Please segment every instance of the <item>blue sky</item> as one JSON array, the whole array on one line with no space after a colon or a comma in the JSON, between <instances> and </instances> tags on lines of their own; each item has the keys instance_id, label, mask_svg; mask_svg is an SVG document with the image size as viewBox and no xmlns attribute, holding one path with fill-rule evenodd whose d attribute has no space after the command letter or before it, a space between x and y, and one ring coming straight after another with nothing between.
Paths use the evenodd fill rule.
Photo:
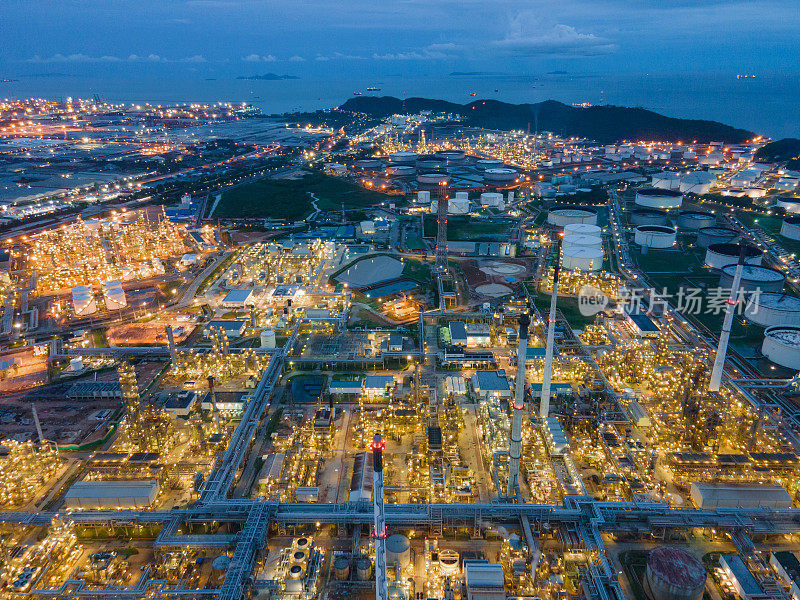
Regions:
<instances>
[{"instance_id":1,"label":"blue sky","mask_svg":"<svg viewBox=\"0 0 800 600\"><path fill-rule=\"evenodd\" d=\"M580 73L712 71L749 72L800 72L798 1L560 0L134 0L4 0L0 25L0 76L58 73L119 76L136 74L226 76L272 72L304 77L394 75L438 75L456 70L527 74L557 69Z\"/></svg>"}]
</instances>

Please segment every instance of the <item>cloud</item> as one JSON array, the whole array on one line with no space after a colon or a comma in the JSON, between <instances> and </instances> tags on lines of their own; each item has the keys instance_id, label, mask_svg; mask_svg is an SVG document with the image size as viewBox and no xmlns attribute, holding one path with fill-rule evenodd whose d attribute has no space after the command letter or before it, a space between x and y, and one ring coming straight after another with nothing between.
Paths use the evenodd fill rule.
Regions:
<instances>
[{"instance_id":1,"label":"cloud","mask_svg":"<svg viewBox=\"0 0 800 600\"><path fill-rule=\"evenodd\" d=\"M182 59L181 58L179 62L189 63L193 63L198 64L207 62L203 55L194 55Z\"/></svg>"},{"instance_id":2,"label":"cloud","mask_svg":"<svg viewBox=\"0 0 800 600\"><path fill-rule=\"evenodd\" d=\"M421 60L444 59L452 58L464 48L460 45L455 43L433 43L419 50L400 52L386 53L382 54L374 53L371 58L378 60Z\"/></svg>"},{"instance_id":3,"label":"cloud","mask_svg":"<svg viewBox=\"0 0 800 600\"><path fill-rule=\"evenodd\" d=\"M26 61L32 63L82 63L117 62L121 61L120 57L104 55L106 56L94 57L80 53L75 53L66 55L58 53L50 57L43 58L39 55L36 55Z\"/></svg>"},{"instance_id":4,"label":"cloud","mask_svg":"<svg viewBox=\"0 0 800 600\"><path fill-rule=\"evenodd\" d=\"M341 52L335 52L330 55L317 55L314 60L322 62L332 60L365 60L365 57L357 55L346 54Z\"/></svg>"},{"instance_id":5,"label":"cloud","mask_svg":"<svg viewBox=\"0 0 800 600\"><path fill-rule=\"evenodd\" d=\"M291 62L304 62L306 59L301 56L297 55L295 55L287 59Z\"/></svg>"},{"instance_id":6,"label":"cloud","mask_svg":"<svg viewBox=\"0 0 800 600\"><path fill-rule=\"evenodd\" d=\"M616 51L617 47L612 41L592 33L584 33L571 26L563 24L546 24L535 14L531 11L522 11L511 22L506 38L491 43L494 47L506 52L523 56L546 55L573 56L593 56L607 54Z\"/></svg>"},{"instance_id":7,"label":"cloud","mask_svg":"<svg viewBox=\"0 0 800 600\"><path fill-rule=\"evenodd\" d=\"M248 62L276 62L277 58L272 55L260 55L255 53L249 55L242 58L243 61Z\"/></svg>"}]
</instances>

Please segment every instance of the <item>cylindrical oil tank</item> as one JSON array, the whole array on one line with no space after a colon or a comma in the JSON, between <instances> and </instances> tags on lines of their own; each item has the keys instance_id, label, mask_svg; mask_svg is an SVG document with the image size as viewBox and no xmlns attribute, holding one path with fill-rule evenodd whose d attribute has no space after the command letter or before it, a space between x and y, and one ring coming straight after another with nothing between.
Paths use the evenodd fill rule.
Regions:
<instances>
[{"instance_id":1,"label":"cylindrical oil tank","mask_svg":"<svg viewBox=\"0 0 800 600\"><path fill-rule=\"evenodd\" d=\"M437 158L443 159L450 163L457 163L465 161L465 152L460 150L445 150L434 153Z\"/></svg>"},{"instance_id":2,"label":"cylindrical oil tank","mask_svg":"<svg viewBox=\"0 0 800 600\"><path fill-rule=\"evenodd\" d=\"M602 250L603 246L602 238L593 235L575 234L568 234L563 237L562 243L562 247L566 248L574 246L581 246L594 248Z\"/></svg>"},{"instance_id":3,"label":"cylindrical oil tank","mask_svg":"<svg viewBox=\"0 0 800 600\"><path fill-rule=\"evenodd\" d=\"M385 175L391 177L409 177L415 174L415 167L411 165L391 165L386 168Z\"/></svg>"},{"instance_id":4,"label":"cylindrical oil tank","mask_svg":"<svg viewBox=\"0 0 800 600\"><path fill-rule=\"evenodd\" d=\"M350 570L350 559L345 556L338 556L334 561L334 567L335 575L337 580L346 580L349 578Z\"/></svg>"},{"instance_id":5,"label":"cylindrical oil tank","mask_svg":"<svg viewBox=\"0 0 800 600\"><path fill-rule=\"evenodd\" d=\"M711 244L707 249L704 263L714 269L720 270L726 266L738 262L741 244L727 243ZM762 252L757 248L751 245L745 244L745 264L754 265L760 265L762 258Z\"/></svg>"},{"instance_id":6,"label":"cylindrical oil tank","mask_svg":"<svg viewBox=\"0 0 800 600\"><path fill-rule=\"evenodd\" d=\"M212 569L219 571L223 571L227 570L229 566L231 561L230 557L225 555L221 555L214 558L212 562Z\"/></svg>"},{"instance_id":7,"label":"cylindrical oil tank","mask_svg":"<svg viewBox=\"0 0 800 600\"><path fill-rule=\"evenodd\" d=\"M704 228L712 227L716 225L716 219L714 215L708 212L702 211L684 211L678 216L677 223L678 227L682 230L698 230Z\"/></svg>"},{"instance_id":8,"label":"cylindrical oil tank","mask_svg":"<svg viewBox=\"0 0 800 600\"><path fill-rule=\"evenodd\" d=\"M776 205L781 208L784 208L787 213L800 213L800 198L795 197L791 196L780 196L777 200Z\"/></svg>"},{"instance_id":9,"label":"cylindrical oil tank","mask_svg":"<svg viewBox=\"0 0 800 600\"><path fill-rule=\"evenodd\" d=\"M586 207L570 206L563 205L554 207L549 210L547 220L549 224L562 227L574 223L586 223L596 225L598 217L597 211L591 208Z\"/></svg>"},{"instance_id":10,"label":"cylindrical oil tank","mask_svg":"<svg viewBox=\"0 0 800 600\"><path fill-rule=\"evenodd\" d=\"M572 223L564 226L563 230L565 236L573 234L587 235L599 237L601 236L601 228L596 225L585 223Z\"/></svg>"},{"instance_id":11,"label":"cylindrical oil tank","mask_svg":"<svg viewBox=\"0 0 800 600\"><path fill-rule=\"evenodd\" d=\"M651 600L700 600L704 592L706 580L706 570L702 562L682 549L669 546L662 546L651 551L647 563L644 580L644 588Z\"/></svg>"},{"instance_id":12,"label":"cylindrical oil tank","mask_svg":"<svg viewBox=\"0 0 800 600\"><path fill-rule=\"evenodd\" d=\"M492 168L484 170L484 181L491 183L510 183L516 180L518 176L518 172L516 170L509 168Z\"/></svg>"},{"instance_id":13,"label":"cylindrical oil tank","mask_svg":"<svg viewBox=\"0 0 800 600\"><path fill-rule=\"evenodd\" d=\"M445 576L457 576L459 573L459 553L451 549L444 549L439 552L439 566Z\"/></svg>"},{"instance_id":14,"label":"cylindrical oil tank","mask_svg":"<svg viewBox=\"0 0 800 600\"><path fill-rule=\"evenodd\" d=\"M417 203L428 204L430 203L430 191L426 190L420 190L417 194Z\"/></svg>"},{"instance_id":15,"label":"cylindrical oil tank","mask_svg":"<svg viewBox=\"0 0 800 600\"><path fill-rule=\"evenodd\" d=\"M382 164L380 160L376 159L359 159L354 161L353 165L355 169L360 170L376 170L381 168Z\"/></svg>"},{"instance_id":16,"label":"cylindrical oil tank","mask_svg":"<svg viewBox=\"0 0 800 600\"><path fill-rule=\"evenodd\" d=\"M74 372L77 371L81 371L84 367L82 357L78 356L80 357L71 358L69 362L69 370Z\"/></svg>"},{"instance_id":17,"label":"cylindrical oil tank","mask_svg":"<svg viewBox=\"0 0 800 600\"><path fill-rule=\"evenodd\" d=\"M662 189L678 190L680 186L680 176L678 173L670 171L665 171L652 175L652 179L651 186L655 188Z\"/></svg>"},{"instance_id":18,"label":"cylindrical oil tank","mask_svg":"<svg viewBox=\"0 0 800 600\"><path fill-rule=\"evenodd\" d=\"M636 191L635 200L636 205L648 208L673 209L680 208L682 203L683 195L678 191L668 189L648 188L642 188Z\"/></svg>"},{"instance_id":19,"label":"cylindrical oil tank","mask_svg":"<svg viewBox=\"0 0 800 600\"><path fill-rule=\"evenodd\" d=\"M260 344L261 348L275 349L276 345L276 335L274 330L266 329L261 332L260 337Z\"/></svg>"},{"instance_id":20,"label":"cylindrical oil tank","mask_svg":"<svg viewBox=\"0 0 800 600\"><path fill-rule=\"evenodd\" d=\"M411 558L411 549L409 540L406 536L399 534L395 534L388 537L386 541L386 550L387 564L391 564L398 563L402 571L410 564Z\"/></svg>"},{"instance_id":21,"label":"cylindrical oil tank","mask_svg":"<svg viewBox=\"0 0 800 600\"><path fill-rule=\"evenodd\" d=\"M390 163L396 165L413 165L418 157L417 153L408 151L399 151L390 153L388 158Z\"/></svg>"},{"instance_id":22,"label":"cylindrical oil tank","mask_svg":"<svg viewBox=\"0 0 800 600\"><path fill-rule=\"evenodd\" d=\"M676 238L676 231L673 227L652 225L643 225L637 227L634 234L634 242L639 245L657 249L671 248L675 244Z\"/></svg>"},{"instance_id":23,"label":"cylindrical oil tank","mask_svg":"<svg viewBox=\"0 0 800 600\"><path fill-rule=\"evenodd\" d=\"M503 202L503 194L496 192L483 192L480 196L480 204L483 206L492 206L496 207L501 205Z\"/></svg>"},{"instance_id":24,"label":"cylindrical oil tank","mask_svg":"<svg viewBox=\"0 0 800 600\"><path fill-rule=\"evenodd\" d=\"M800 217L788 217L783 220L780 233L783 237L794 240L800 240Z\"/></svg>"},{"instance_id":25,"label":"cylindrical oil tank","mask_svg":"<svg viewBox=\"0 0 800 600\"><path fill-rule=\"evenodd\" d=\"M602 267L604 255L602 250L594 248L579 246L574 246L562 249L562 266L566 269L576 269L584 271L599 271Z\"/></svg>"},{"instance_id":26,"label":"cylindrical oil tank","mask_svg":"<svg viewBox=\"0 0 800 600\"><path fill-rule=\"evenodd\" d=\"M308 554L306 550L297 549L292 552L291 557L292 561L297 564L306 565L308 558Z\"/></svg>"},{"instance_id":27,"label":"cylindrical oil tank","mask_svg":"<svg viewBox=\"0 0 800 600\"><path fill-rule=\"evenodd\" d=\"M311 539L307 537L297 537L293 542L292 548L295 550L299 550L306 551L311 547L312 543Z\"/></svg>"},{"instance_id":28,"label":"cylindrical oil tank","mask_svg":"<svg viewBox=\"0 0 800 600\"><path fill-rule=\"evenodd\" d=\"M487 169L504 167L503 161L498 159L492 158L483 158L476 161L476 167L483 170Z\"/></svg>"},{"instance_id":29,"label":"cylindrical oil tank","mask_svg":"<svg viewBox=\"0 0 800 600\"><path fill-rule=\"evenodd\" d=\"M728 243L735 239L739 234L734 230L721 227L706 227L698 230L697 243L699 247L707 247L713 244Z\"/></svg>"},{"instance_id":30,"label":"cylindrical oil tank","mask_svg":"<svg viewBox=\"0 0 800 600\"><path fill-rule=\"evenodd\" d=\"M782 291L785 280L785 276L780 272L772 268L756 265L744 265L742 271L742 276L740 284L740 289L751 292L759 291L760 293L771 292L777 293ZM721 288L730 289L733 283L736 268L737 264L733 264L723 267L719 284Z\"/></svg>"},{"instance_id":31,"label":"cylindrical oil tank","mask_svg":"<svg viewBox=\"0 0 800 600\"><path fill-rule=\"evenodd\" d=\"M420 185L429 186L437 186L443 184L449 184L450 178L448 174L440 172L432 172L430 173L421 173L417 175L417 181Z\"/></svg>"},{"instance_id":32,"label":"cylindrical oil tank","mask_svg":"<svg viewBox=\"0 0 800 600\"><path fill-rule=\"evenodd\" d=\"M438 170L443 168L446 162L445 160L432 155L420 155L415 162L416 167L421 170Z\"/></svg>"},{"instance_id":33,"label":"cylindrical oil tank","mask_svg":"<svg viewBox=\"0 0 800 600\"><path fill-rule=\"evenodd\" d=\"M784 326L774 326L766 329L764 339L762 345L762 354L771 361L781 366L796 370L800 370L800 327Z\"/></svg>"},{"instance_id":34,"label":"cylindrical oil tank","mask_svg":"<svg viewBox=\"0 0 800 600\"><path fill-rule=\"evenodd\" d=\"M630 221L635 225L666 225L667 221L667 214L661 211L653 209L642 208L631 212Z\"/></svg>"},{"instance_id":35,"label":"cylindrical oil tank","mask_svg":"<svg viewBox=\"0 0 800 600\"><path fill-rule=\"evenodd\" d=\"M363 581L367 581L371 578L372 568L372 564L369 558L362 556L357 559L355 563L357 578Z\"/></svg>"},{"instance_id":36,"label":"cylindrical oil tank","mask_svg":"<svg viewBox=\"0 0 800 600\"><path fill-rule=\"evenodd\" d=\"M751 297L745 304L744 314L749 321L763 327L780 326L789 326L800 327L800 298L781 293L760 293Z\"/></svg>"}]
</instances>

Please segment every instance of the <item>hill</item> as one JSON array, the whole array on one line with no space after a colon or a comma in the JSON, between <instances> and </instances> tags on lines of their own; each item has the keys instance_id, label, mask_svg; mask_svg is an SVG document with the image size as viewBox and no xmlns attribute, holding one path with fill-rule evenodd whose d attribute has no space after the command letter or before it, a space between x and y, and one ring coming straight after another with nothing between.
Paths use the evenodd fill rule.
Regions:
<instances>
[{"instance_id":1,"label":"hill","mask_svg":"<svg viewBox=\"0 0 800 600\"><path fill-rule=\"evenodd\" d=\"M756 160L767 162L782 162L786 161L788 167L792 169L800 168L800 139L794 138L785 138L767 144L757 150L755 154Z\"/></svg>"},{"instance_id":2,"label":"hill","mask_svg":"<svg viewBox=\"0 0 800 600\"><path fill-rule=\"evenodd\" d=\"M752 138L754 133L714 121L672 118L644 109L608 105L583 107L575 107L551 100L533 104L513 104L492 100L480 100L464 105L441 100L418 98L399 99L392 97L358 97L347 100L339 109L346 111L364 113L376 117L382 117L400 113L417 113L425 110L462 115L466 124L491 129L507 130L535 128L563 135L586 137L602 143L610 143L626 140L696 141L701 142L717 141L740 143Z\"/></svg>"}]
</instances>

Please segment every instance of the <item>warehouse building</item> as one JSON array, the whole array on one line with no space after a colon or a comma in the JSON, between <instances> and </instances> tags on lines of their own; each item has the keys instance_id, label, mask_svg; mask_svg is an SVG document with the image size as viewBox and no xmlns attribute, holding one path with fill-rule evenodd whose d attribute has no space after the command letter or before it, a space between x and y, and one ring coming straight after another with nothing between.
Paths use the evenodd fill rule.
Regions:
<instances>
[{"instance_id":1,"label":"warehouse building","mask_svg":"<svg viewBox=\"0 0 800 600\"><path fill-rule=\"evenodd\" d=\"M754 486L730 484L717 484L697 482L692 482L690 490L690 494L693 501L699 508L757 508L761 506L768 506L774 509L782 509L791 508L793 500L785 488L777 484L767 484Z\"/></svg>"},{"instance_id":2,"label":"warehouse building","mask_svg":"<svg viewBox=\"0 0 800 600\"><path fill-rule=\"evenodd\" d=\"M159 489L157 480L96 481L81 481L73 484L65 496L65 507L75 509L89 509L99 510L120 508L127 509L149 508L157 497Z\"/></svg>"}]
</instances>

